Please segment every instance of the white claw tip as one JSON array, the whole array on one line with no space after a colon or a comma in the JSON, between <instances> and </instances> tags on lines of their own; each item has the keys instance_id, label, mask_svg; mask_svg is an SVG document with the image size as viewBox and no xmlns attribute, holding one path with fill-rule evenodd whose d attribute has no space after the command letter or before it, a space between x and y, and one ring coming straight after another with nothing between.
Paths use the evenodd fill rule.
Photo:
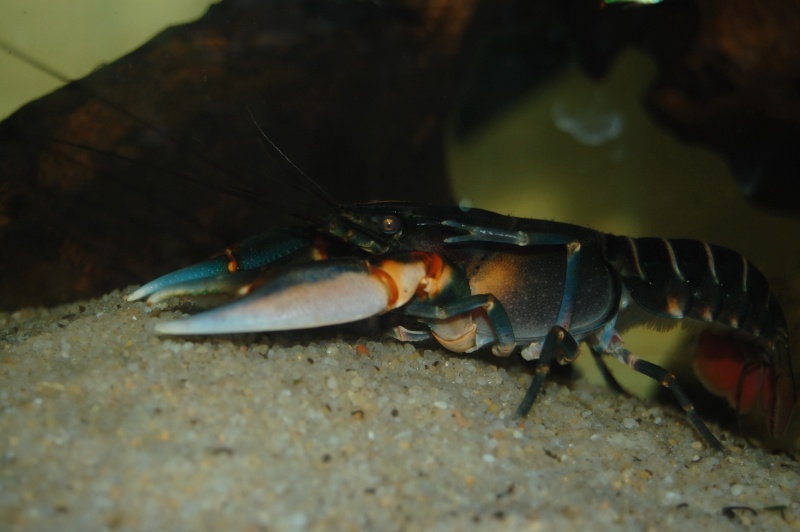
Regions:
<instances>
[{"instance_id":1,"label":"white claw tip","mask_svg":"<svg viewBox=\"0 0 800 532\"><path fill-rule=\"evenodd\" d=\"M147 295L147 294L148 293L141 289L144 287L141 287L136 290L127 296L126 295L126 300L129 302L136 301L141 299Z\"/></svg>"},{"instance_id":2,"label":"white claw tip","mask_svg":"<svg viewBox=\"0 0 800 532\"><path fill-rule=\"evenodd\" d=\"M160 322L155 325L154 330L157 334L187 334L186 328L184 322L186 320L174 320L172 321Z\"/></svg>"}]
</instances>

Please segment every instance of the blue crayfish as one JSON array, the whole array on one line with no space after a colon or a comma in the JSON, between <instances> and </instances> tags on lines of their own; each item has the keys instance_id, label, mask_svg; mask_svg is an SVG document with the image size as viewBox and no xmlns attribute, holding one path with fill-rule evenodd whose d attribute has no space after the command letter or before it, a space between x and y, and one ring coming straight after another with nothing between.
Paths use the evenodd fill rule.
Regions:
<instances>
[{"instance_id":1,"label":"blue crayfish","mask_svg":"<svg viewBox=\"0 0 800 532\"><path fill-rule=\"evenodd\" d=\"M758 401L767 414L771 433L779 435L787 428L797 397L785 317L764 276L739 253L700 241L613 236L570 224L505 216L478 209L465 210L400 202L374 202L343 207L313 223L254 237L202 263L163 276L137 289L128 299L155 302L172 296L220 293L242 296L236 302L180 320L157 324L159 334L209 334L300 329L346 323L388 313L398 316L390 334L408 342L432 337L451 351L468 353L489 345L496 356L509 356L520 346L522 358L536 363L535 377L517 411L518 417L528 415L552 363L569 364L578 356L581 341L588 345L603 370L602 355L608 355L669 388L703 438L717 450L723 446L694 411L693 405L670 371L636 356L624 347L619 333L633 326L691 319L730 333L749 353L701 362L709 387L726 395L736 411L745 412Z\"/></svg>"}]
</instances>

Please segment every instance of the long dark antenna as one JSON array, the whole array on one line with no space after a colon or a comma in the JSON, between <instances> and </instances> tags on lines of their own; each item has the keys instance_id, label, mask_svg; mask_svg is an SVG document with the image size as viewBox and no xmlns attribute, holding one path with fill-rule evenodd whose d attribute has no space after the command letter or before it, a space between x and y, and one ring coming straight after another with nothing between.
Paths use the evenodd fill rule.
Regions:
<instances>
[{"instance_id":1,"label":"long dark antenna","mask_svg":"<svg viewBox=\"0 0 800 532\"><path fill-rule=\"evenodd\" d=\"M190 155L233 182L243 179L242 175L236 175L230 166L223 165L216 159L209 156L206 150L199 149L191 143L173 136L90 87L82 80L75 80L8 43L0 39L0 48L40 71L66 84L70 84L86 91L104 105L165 139L184 150ZM149 168L167 173L192 183L197 183L216 191L251 201L258 199L264 200L264 195L244 187L227 184L215 183L208 179L202 179L186 172L182 172L141 161L135 161L130 158L120 154L75 143L68 140L50 137L36 141L42 148L41 140L72 147L81 148L104 156L142 165ZM280 156L282 160L291 165L294 173L302 177L311 188L303 188L295 184L287 184L306 193L315 194L331 207L339 205L322 187L299 168L268 138L256 121L252 112L247 106L247 111L261 135ZM245 173L253 171L249 168ZM282 166L276 161L279 168Z\"/></svg>"},{"instance_id":2,"label":"long dark antenna","mask_svg":"<svg viewBox=\"0 0 800 532\"><path fill-rule=\"evenodd\" d=\"M274 152L278 153L283 161L287 164L313 188L312 192L316 194L331 207L338 207L338 202L322 187L315 180L309 176L290 159L270 138L263 130L249 106L245 105L247 111L252 122L263 139L267 142Z\"/></svg>"},{"instance_id":3,"label":"long dark antenna","mask_svg":"<svg viewBox=\"0 0 800 532\"><path fill-rule=\"evenodd\" d=\"M66 84L75 84L80 87L84 87L81 82L73 79L58 71L2 40L0 40L0 48L44 73ZM96 91L91 91L91 95L96 98L105 105L111 108L139 124L159 133L169 140L179 144L178 140L172 138L155 126L142 118L134 114Z\"/></svg>"}]
</instances>

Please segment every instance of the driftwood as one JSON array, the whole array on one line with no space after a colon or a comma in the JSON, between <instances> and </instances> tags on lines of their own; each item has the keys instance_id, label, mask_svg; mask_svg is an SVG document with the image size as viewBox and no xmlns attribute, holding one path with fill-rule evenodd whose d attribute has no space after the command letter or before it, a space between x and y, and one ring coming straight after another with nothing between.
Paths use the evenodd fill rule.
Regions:
<instances>
[{"instance_id":1,"label":"driftwood","mask_svg":"<svg viewBox=\"0 0 800 532\"><path fill-rule=\"evenodd\" d=\"M266 3L227 0L215 6L199 21L166 30L139 49L83 79L21 109L0 127L0 308L56 303L97 295L186 264L246 236L285 221L279 214L304 208L311 195L291 188L295 180L266 158L248 109L265 132L300 167L341 202L381 199L411 199L438 203L450 201L444 153L445 124L462 107L460 126L473 127L557 70L574 47L587 70L600 76L621 47L633 43L654 56L663 72L647 99L660 118L683 137L718 148L763 203L798 209L798 93L797 10L792 3L701 0L697 3L677 0L651 7L601 6L601 2L550 0L398 0L381 2L276 0ZM509 83L490 83L503 63L484 47L498 38L530 64L527 72ZM220 194L233 189L250 192L250 202Z\"/></svg>"},{"instance_id":2,"label":"driftwood","mask_svg":"<svg viewBox=\"0 0 800 532\"><path fill-rule=\"evenodd\" d=\"M712 148L725 158L744 195L756 206L778 212L800 213L800 93L797 89L800 84L800 3L781 0L670 0L647 8L622 6L610 17L607 12L576 9L570 19L584 67L601 76L622 46L635 45L649 54L659 66L660 74L645 97L648 108L663 125L685 141Z\"/></svg>"},{"instance_id":3,"label":"driftwood","mask_svg":"<svg viewBox=\"0 0 800 532\"><path fill-rule=\"evenodd\" d=\"M28 304L50 304L99 294L190 262L281 221L275 214L304 204L309 196L279 182L293 180L266 158L248 108L264 131L294 162L342 202L387 198L449 202L443 132L483 23L492 24L492 14L480 12L478 2L421 1L328 3L287 0L264 3L226 1L214 6L197 22L168 29L139 49L83 79L21 109L0 126L0 155L3 187L0 202L6 220L1 232L0 307L12 308ZM219 188L239 188L266 198L251 202L221 195Z\"/></svg>"}]
</instances>

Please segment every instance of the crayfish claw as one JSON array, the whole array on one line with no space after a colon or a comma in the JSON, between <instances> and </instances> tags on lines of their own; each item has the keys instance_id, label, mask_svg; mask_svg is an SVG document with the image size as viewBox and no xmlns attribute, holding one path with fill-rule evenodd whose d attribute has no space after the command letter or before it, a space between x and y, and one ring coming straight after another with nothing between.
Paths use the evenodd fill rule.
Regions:
<instances>
[{"instance_id":1,"label":"crayfish claw","mask_svg":"<svg viewBox=\"0 0 800 532\"><path fill-rule=\"evenodd\" d=\"M349 260L342 259L308 264L292 268L274 276L270 280L247 296L230 304L181 320L159 323L154 330L161 334L205 334L261 332L304 329L352 322L380 314L386 310L389 296L382 280L371 275L365 261L353 259Z\"/></svg>"},{"instance_id":2,"label":"crayfish claw","mask_svg":"<svg viewBox=\"0 0 800 532\"><path fill-rule=\"evenodd\" d=\"M136 301L146 297L155 298L152 302L162 300L171 296L173 291L178 295L195 293L178 288L192 282L206 281L228 273L228 262L222 255L208 260L164 275L142 286L126 297L128 301ZM169 293L169 295L157 295L162 292Z\"/></svg>"},{"instance_id":3,"label":"crayfish claw","mask_svg":"<svg viewBox=\"0 0 800 532\"><path fill-rule=\"evenodd\" d=\"M193 297L215 295L227 295L238 297L247 295L255 282L262 273L257 271L241 272L217 276L213 278L204 278L173 284L149 294L146 303L151 306L172 297L187 296Z\"/></svg>"}]
</instances>

